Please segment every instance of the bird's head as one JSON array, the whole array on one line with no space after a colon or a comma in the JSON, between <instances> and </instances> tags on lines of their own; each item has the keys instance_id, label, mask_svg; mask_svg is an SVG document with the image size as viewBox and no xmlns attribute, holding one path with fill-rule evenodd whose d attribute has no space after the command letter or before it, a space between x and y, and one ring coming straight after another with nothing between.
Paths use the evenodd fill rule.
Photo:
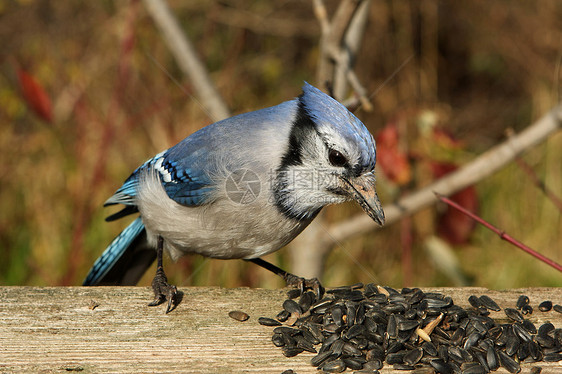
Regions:
<instances>
[{"instance_id":1,"label":"bird's head","mask_svg":"<svg viewBox=\"0 0 562 374\"><path fill-rule=\"evenodd\" d=\"M374 171L376 159L375 141L362 122L337 101L305 82L302 95L296 99L297 106L286 150L276 173L273 188L275 202L284 214L292 218L301 219L311 219L326 205L351 200L355 200L372 219L380 225L384 224L384 213L376 192Z\"/></svg>"}]
</instances>

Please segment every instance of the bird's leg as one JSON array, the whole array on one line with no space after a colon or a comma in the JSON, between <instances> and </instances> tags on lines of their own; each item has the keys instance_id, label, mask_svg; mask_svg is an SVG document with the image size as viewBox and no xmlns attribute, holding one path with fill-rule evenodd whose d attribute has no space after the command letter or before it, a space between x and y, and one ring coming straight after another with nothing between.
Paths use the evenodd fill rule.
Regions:
<instances>
[{"instance_id":1,"label":"bird's leg","mask_svg":"<svg viewBox=\"0 0 562 374\"><path fill-rule=\"evenodd\" d=\"M158 235L157 248L157 270L152 282L152 287L156 298L148 306L154 306L159 305L167 299L168 303L166 313L170 312L172 308L176 304L177 288L176 286L168 284L167 278L164 271L162 262L164 241L162 237Z\"/></svg>"},{"instance_id":2,"label":"bird's leg","mask_svg":"<svg viewBox=\"0 0 562 374\"><path fill-rule=\"evenodd\" d=\"M246 260L256 264L272 272L277 275L281 276L285 281L288 286L293 286L297 288L301 291L301 295L306 289L312 289L317 295L318 299L321 299L323 297L325 289L317 278L307 279L297 276L282 269L260 258Z\"/></svg>"}]
</instances>

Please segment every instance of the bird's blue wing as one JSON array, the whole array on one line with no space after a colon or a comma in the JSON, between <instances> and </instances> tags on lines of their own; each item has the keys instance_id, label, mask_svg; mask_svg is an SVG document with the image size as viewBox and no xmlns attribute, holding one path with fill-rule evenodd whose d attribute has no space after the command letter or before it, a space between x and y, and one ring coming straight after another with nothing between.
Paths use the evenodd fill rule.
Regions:
<instances>
[{"instance_id":1,"label":"bird's blue wing","mask_svg":"<svg viewBox=\"0 0 562 374\"><path fill-rule=\"evenodd\" d=\"M159 175L161 183L169 197L178 203L185 206L197 206L205 204L214 189L212 182L207 172L197 165L205 165L190 152L186 152L187 145L184 141L152 158L136 169L112 197L105 202L104 206L122 204L126 206L123 210L107 218L110 221L132 213L137 212L135 198L138 192L139 181L143 172L149 169L153 169ZM179 147L181 152L177 152ZM178 155L184 156L178 158Z\"/></svg>"},{"instance_id":2,"label":"bird's blue wing","mask_svg":"<svg viewBox=\"0 0 562 374\"><path fill-rule=\"evenodd\" d=\"M197 206L205 204L208 200L210 194L214 189L208 174L196 166L200 163L194 162L190 162L193 157L186 157L178 159L173 157L173 154L168 154L155 162L154 168L159 174L164 188L169 197L178 203L185 206Z\"/></svg>"}]
</instances>

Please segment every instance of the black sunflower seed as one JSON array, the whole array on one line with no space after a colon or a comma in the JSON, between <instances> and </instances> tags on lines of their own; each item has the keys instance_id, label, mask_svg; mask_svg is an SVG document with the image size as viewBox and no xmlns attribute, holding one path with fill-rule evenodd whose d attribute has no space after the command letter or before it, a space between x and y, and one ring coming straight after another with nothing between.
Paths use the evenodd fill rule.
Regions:
<instances>
[{"instance_id":1,"label":"black sunflower seed","mask_svg":"<svg viewBox=\"0 0 562 374\"><path fill-rule=\"evenodd\" d=\"M347 301L345 304L346 322L346 323L348 327L352 326L355 322L355 320L357 312L357 303L351 301Z\"/></svg>"},{"instance_id":2,"label":"black sunflower seed","mask_svg":"<svg viewBox=\"0 0 562 374\"><path fill-rule=\"evenodd\" d=\"M520 312L513 308L505 308L504 311L507 317L513 320L513 321L522 323L524 319Z\"/></svg>"},{"instance_id":3,"label":"black sunflower seed","mask_svg":"<svg viewBox=\"0 0 562 374\"><path fill-rule=\"evenodd\" d=\"M364 323L366 317L366 313L364 304L360 304L357 308L355 318L355 324L359 324L360 325Z\"/></svg>"},{"instance_id":4,"label":"black sunflower seed","mask_svg":"<svg viewBox=\"0 0 562 374\"><path fill-rule=\"evenodd\" d=\"M479 299L482 305L488 309L495 311L500 311L501 309L495 301L488 296L486 295L481 295Z\"/></svg>"},{"instance_id":5,"label":"black sunflower seed","mask_svg":"<svg viewBox=\"0 0 562 374\"><path fill-rule=\"evenodd\" d=\"M335 357L338 357L342 355L345 343L343 340L339 339L338 338L331 346L331 350Z\"/></svg>"},{"instance_id":6,"label":"black sunflower seed","mask_svg":"<svg viewBox=\"0 0 562 374\"><path fill-rule=\"evenodd\" d=\"M529 304L529 297L525 295L520 295L516 303L516 308L520 310L524 306Z\"/></svg>"},{"instance_id":7,"label":"black sunflower seed","mask_svg":"<svg viewBox=\"0 0 562 374\"><path fill-rule=\"evenodd\" d=\"M386 355L386 362L391 365L396 364L400 364L404 363L404 357L406 353L406 351L401 351L394 353L390 353Z\"/></svg>"},{"instance_id":8,"label":"black sunflower seed","mask_svg":"<svg viewBox=\"0 0 562 374\"><path fill-rule=\"evenodd\" d=\"M517 351L516 355L519 362L523 361L526 358L530 355L529 348L529 343L527 342L523 342L525 343L520 344Z\"/></svg>"},{"instance_id":9,"label":"black sunflower seed","mask_svg":"<svg viewBox=\"0 0 562 374\"><path fill-rule=\"evenodd\" d=\"M466 361L465 360L459 348L459 347L454 346L450 346L448 349L448 354L449 360L451 360L459 364L461 364Z\"/></svg>"},{"instance_id":10,"label":"black sunflower seed","mask_svg":"<svg viewBox=\"0 0 562 374\"><path fill-rule=\"evenodd\" d=\"M530 305L524 305L521 309L521 314L525 315L529 315L533 313L533 307Z\"/></svg>"},{"instance_id":11,"label":"black sunflower seed","mask_svg":"<svg viewBox=\"0 0 562 374\"><path fill-rule=\"evenodd\" d=\"M290 313L291 314L295 314L300 316L302 314L302 310L298 303L291 299L289 299L284 301L283 305L283 309Z\"/></svg>"},{"instance_id":12,"label":"black sunflower seed","mask_svg":"<svg viewBox=\"0 0 562 374\"><path fill-rule=\"evenodd\" d=\"M283 326L278 326L280 327L276 327L273 331L275 333L286 334L290 336L295 335L299 333L299 330L294 328Z\"/></svg>"},{"instance_id":13,"label":"black sunflower seed","mask_svg":"<svg viewBox=\"0 0 562 374\"><path fill-rule=\"evenodd\" d=\"M303 294L300 298L298 302L298 304L303 312L304 312L308 311L311 306L314 302L316 297L314 293L312 291L308 291Z\"/></svg>"},{"instance_id":14,"label":"black sunflower seed","mask_svg":"<svg viewBox=\"0 0 562 374\"><path fill-rule=\"evenodd\" d=\"M363 368L364 362L361 362L364 360L360 360L355 358L344 358L342 359L347 368L351 369L352 370L360 370Z\"/></svg>"},{"instance_id":15,"label":"black sunflower seed","mask_svg":"<svg viewBox=\"0 0 562 374\"><path fill-rule=\"evenodd\" d=\"M310 360L311 364L316 367L320 365L328 359L332 354L332 352L330 351L327 351L319 353Z\"/></svg>"},{"instance_id":16,"label":"black sunflower seed","mask_svg":"<svg viewBox=\"0 0 562 374\"><path fill-rule=\"evenodd\" d=\"M330 351L332 351L332 346L339 338L339 336L335 334L333 334L329 336L324 340L320 349L319 352Z\"/></svg>"},{"instance_id":17,"label":"black sunflower seed","mask_svg":"<svg viewBox=\"0 0 562 374\"><path fill-rule=\"evenodd\" d=\"M547 337L550 332L555 330L555 326L552 323L548 322L540 326L537 334L543 337Z\"/></svg>"},{"instance_id":18,"label":"black sunflower seed","mask_svg":"<svg viewBox=\"0 0 562 374\"><path fill-rule=\"evenodd\" d=\"M292 288L287 292L287 296L289 299L293 299L298 298L301 294L301 293L300 289L296 288Z\"/></svg>"},{"instance_id":19,"label":"black sunflower seed","mask_svg":"<svg viewBox=\"0 0 562 374\"><path fill-rule=\"evenodd\" d=\"M534 360L539 361L542 359L543 355L542 350L541 352L540 348L536 342L532 341L531 340L528 344L529 352L531 356Z\"/></svg>"},{"instance_id":20,"label":"black sunflower seed","mask_svg":"<svg viewBox=\"0 0 562 374\"><path fill-rule=\"evenodd\" d=\"M444 374L452 374L454 373L454 369L452 365L448 363L441 359L430 360L430 365L434 368L437 373Z\"/></svg>"},{"instance_id":21,"label":"black sunflower seed","mask_svg":"<svg viewBox=\"0 0 562 374\"><path fill-rule=\"evenodd\" d=\"M304 329L312 336L314 344L317 344L324 341L324 335L322 334L321 325L316 323L310 322L306 321L308 322L303 323L301 330Z\"/></svg>"},{"instance_id":22,"label":"black sunflower seed","mask_svg":"<svg viewBox=\"0 0 562 374\"><path fill-rule=\"evenodd\" d=\"M301 348L300 348L293 346L287 346L287 345L282 347L282 352L285 357L293 357L303 352L304 350Z\"/></svg>"},{"instance_id":23,"label":"black sunflower seed","mask_svg":"<svg viewBox=\"0 0 562 374\"><path fill-rule=\"evenodd\" d=\"M353 325L344 333L343 337L348 340L349 340L359 335L364 333L366 330L365 326L361 325Z\"/></svg>"},{"instance_id":24,"label":"black sunflower seed","mask_svg":"<svg viewBox=\"0 0 562 374\"><path fill-rule=\"evenodd\" d=\"M438 358L446 362L449 361L448 350L446 345L439 345L437 349L438 349L438 355L436 356L440 357Z\"/></svg>"},{"instance_id":25,"label":"black sunflower seed","mask_svg":"<svg viewBox=\"0 0 562 374\"><path fill-rule=\"evenodd\" d=\"M511 326L507 327L504 333L506 341L505 344L505 352L510 356L514 355L516 352L518 348L520 343L518 338L515 334Z\"/></svg>"},{"instance_id":26,"label":"black sunflower seed","mask_svg":"<svg viewBox=\"0 0 562 374\"><path fill-rule=\"evenodd\" d=\"M417 348L412 350L405 354L403 358L403 362L407 365L411 365L412 366L416 364L420 361L423 356L424 351L420 348Z\"/></svg>"},{"instance_id":27,"label":"black sunflower seed","mask_svg":"<svg viewBox=\"0 0 562 374\"><path fill-rule=\"evenodd\" d=\"M376 345L366 353L366 357L367 361L373 361L377 360L380 361L384 361L385 356L385 352L384 351L381 347L380 345Z\"/></svg>"},{"instance_id":28,"label":"black sunflower seed","mask_svg":"<svg viewBox=\"0 0 562 374\"><path fill-rule=\"evenodd\" d=\"M541 312L547 312L551 310L553 305L551 301L547 300L542 302L541 302L538 307Z\"/></svg>"},{"instance_id":29,"label":"black sunflower seed","mask_svg":"<svg viewBox=\"0 0 562 374\"><path fill-rule=\"evenodd\" d=\"M296 335L294 338L297 343L297 347L302 349L308 352L314 353L318 353L314 347L313 343L312 343L306 339L303 335Z\"/></svg>"},{"instance_id":30,"label":"black sunflower seed","mask_svg":"<svg viewBox=\"0 0 562 374\"><path fill-rule=\"evenodd\" d=\"M556 304L558 305L555 305L551 308L555 311L559 313L562 313L562 305Z\"/></svg>"},{"instance_id":31,"label":"black sunflower seed","mask_svg":"<svg viewBox=\"0 0 562 374\"><path fill-rule=\"evenodd\" d=\"M479 332L473 332L473 333L469 335L465 341L464 345L464 349L468 349L474 346L475 346L482 336Z\"/></svg>"},{"instance_id":32,"label":"black sunflower seed","mask_svg":"<svg viewBox=\"0 0 562 374\"><path fill-rule=\"evenodd\" d=\"M360 282L357 283L350 286L349 287L353 290L361 289L364 288L364 284Z\"/></svg>"},{"instance_id":33,"label":"black sunflower seed","mask_svg":"<svg viewBox=\"0 0 562 374\"><path fill-rule=\"evenodd\" d=\"M464 374L485 374L488 372L484 366L479 363L473 362L472 363L464 364L461 366L462 372Z\"/></svg>"},{"instance_id":34,"label":"black sunflower seed","mask_svg":"<svg viewBox=\"0 0 562 374\"><path fill-rule=\"evenodd\" d=\"M498 351L498 354L501 365L502 366L511 373L517 373L521 370L519 365L515 360L510 357L509 357L507 353L503 351Z\"/></svg>"},{"instance_id":35,"label":"black sunflower seed","mask_svg":"<svg viewBox=\"0 0 562 374\"><path fill-rule=\"evenodd\" d=\"M519 337L521 341L527 342L531 340L532 340L532 338L530 334L527 330L523 328L522 324L517 323L512 325L513 330L515 334Z\"/></svg>"},{"instance_id":36,"label":"black sunflower seed","mask_svg":"<svg viewBox=\"0 0 562 374\"><path fill-rule=\"evenodd\" d=\"M346 366L343 360L339 359L335 359L337 360L328 361L322 364L320 367L324 372L331 373L340 373L346 370Z\"/></svg>"},{"instance_id":37,"label":"black sunflower seed","mask_svg":"<svg viewBox=\"0 0 562 374\"><path fill-rule=\"evenodd\" d=\"M265 317L259 317L258 319L258 323L265 326L280 326L281 324L280 322L274 319L269 318Z\"/></svg>"},{"instance_id":38,"label":"black sunflower seed","mask_svg":"<svg viewBox=\"0 0 562 374\"><path fill-rule=\"evenodd\" d=\"M457 329L456 329L450 339L452 344L455 345L460 345L465 336L465 330L461 327Z\"/></svg>"},{"instance_id":39,"label":"black sunflower seed","mask_svg":"<svg viewBox=\"0 0 562 374\"><path fill-rule=\"evenodd\" d=\"M363 370L366 370L377 371L382 368L383 368L383 363L381 360L377 359L373 360L371 360L366 362L363 366Z\"/></svg>"},{"instance_id":40,"label":"black sunflower seed","mask_svg":"<svg viewBox=\"0 0 562 374\"><path fill-rule=\"evenodd\" d=\"M391 314L388 319L387 328L386 326L386 331L391 339L396 339L398 335L398 325L397 318L395 314Z\"/></svg>"},{"instance_id":41,"label":"black sunflower seed","mask_svg":"<svg viewBox=\"0 0 562 374\"><path fill-rule=\"evenodd\" d=\"M334 323L336 326L341 327L342 326L344 322L343 318L344 314L343 306L337 305L331 309L331 316Z\"/></svg>"},{"instance_id":42,"label":"black sunflower seed","mask_svg":"<svg viewBox=\"0 0 562 374\"><path fill-rule=\"evenodd\" d=\"M361 356L362 354L361 350L354 346L353 344L346 342L343 346L343 353L350 356Z\"/></svg>"},{"instance_id":43,"label":"black sunflower seed","mask_svg":"<svg viewBox=\"0 0 562 374\"><path fill-rule=\"evenodd\" d=\"M290 316L290 313L285 310L284 310L280 312L279 312L276 317L278 321L283 322L287 321Z\"/></svg>"},{"instance_id":44,"label":"black sunflower seed","mask_svg":"<svg viewBox=\"0 0 562 374\"><path fill-rule=\"evenodd\" d=\"M416 320L401 320L403 321L399 321L397 326L399 331L405 331L412 330L418 327L420 322Z\"/></svg>"},{"instance_id":45,"label":"black sunflower seed","mask_svg":"<svg viewBox=\"0 0 562 374\"><path fill-rule=\"evenodd\" d=\"M468 300L471 305L472 306L477 309L484 305L482 303L480 300L476 295L471 295L468 299Z\"/></svg>"},{"instance_id":46,"label":"black sunflower seed","mask_svg":"<svg viewBox=\"0 0 562 374\"><path fill-rule=\"evenodd\" d=\"M498 355L494 347L490 345L487 349L486 354L486 359L488 366L489 367L491 371L497 370L499 368L500 364Z\"/></svg>"},{"instance_id":47,"label":"black sunflower seed","mask_svg":"<svg viewBox=\"0 0 562 374\"><path fill-rule=\"evenodd\" d=\"M474 348L471 349L472 354L475 359L475 362L478 362L485 369L486 373L490 371L486 358L485 351L480 349Z\"/></svg>"},{"instance_id":48,"label":"black sunflower seed","mask_svg":"<svg viewBox=\"0 0 562 374\"><path fill-rule=\"evenodd\" d=\"M424 341L422 344L422 348L427 355L432 356L437 356L437 349L435 345L431 342Z\"/></svg>"},{"instance_id":49,"label":"black sunflower seed","mask_svg":"<svg viewBox=\"0 0 562 374\"><path fill-rule=\"evenodd\" d=\"M501 326L496 326L487 331L487 335L494 340L497 340L503 332L503 330Z\"/></svg>"},{"instance_id":50,"label":"black sunflower seed","mask_svg":"<svg viewBox=\"0 0 562 374\"><path fill-rule=\"evenodd\" d=\"M554 347L556 343L554 339L548 335L546 336L537 335L534 339L540 346L546 348L550 348Z\"/></svg>"},{"instance_id":51,"label":"black sunflower seed","mask_svg":"<svg viewBox=\"0 0 562 374\"><path fill-rule=\"evenodd\" d=\"M522 326L525 330L532 334L537 334L537 330L535 325L529 320L528 321L527 319L523 321Z\"/></svg>"},{"instance_id":52,"label":"black sunflower seed","mask_svg":"<svg viewBox=\"0 0 562 374\"><path fill-rule=\"evenodd\" d=\"M273 333L272 340L273 344L278 347L281 347L285 345L285 339L284 339L282 334L278 333L274 334Z\"/></svg>"}]
</instances>

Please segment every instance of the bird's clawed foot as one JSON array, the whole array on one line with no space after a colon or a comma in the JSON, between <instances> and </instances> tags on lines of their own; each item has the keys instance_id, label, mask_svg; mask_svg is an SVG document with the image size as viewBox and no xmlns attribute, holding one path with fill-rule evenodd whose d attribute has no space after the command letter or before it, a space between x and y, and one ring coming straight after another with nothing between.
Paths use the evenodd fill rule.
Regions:
<instances>
[{"instance_id":1,"label":"bird's clawed foot","mask_svg":"<svg viewBox=\"0 0 562 374\"><path fill-rule=\"evenodd\" d=\"M155 300L148 304L150 306L156 306L161 304L168 299L168 304L166 310L166 314L175 308L178 302L177 298L178 296L177 287L168 283L167 278L162 267L158 267L156 274L152 282L152 286L155 296Z\"/></svg>"},{"instance_id":2,"label":"bird's clawed foot","mask_svg":"<svg viewBox=\"0 0 562 374\"><path fill-rule=\"evenodd\" d=\"M309 289L313 290L316 295L318 300L322 299L323 295L324 295L325 289L317 278L306 279L295 275L290 273L286 273L283 277L287 285L287 286L291 286L296 288L300 290L301 294L302 294Z\"/></svg>"}]
</instances>

